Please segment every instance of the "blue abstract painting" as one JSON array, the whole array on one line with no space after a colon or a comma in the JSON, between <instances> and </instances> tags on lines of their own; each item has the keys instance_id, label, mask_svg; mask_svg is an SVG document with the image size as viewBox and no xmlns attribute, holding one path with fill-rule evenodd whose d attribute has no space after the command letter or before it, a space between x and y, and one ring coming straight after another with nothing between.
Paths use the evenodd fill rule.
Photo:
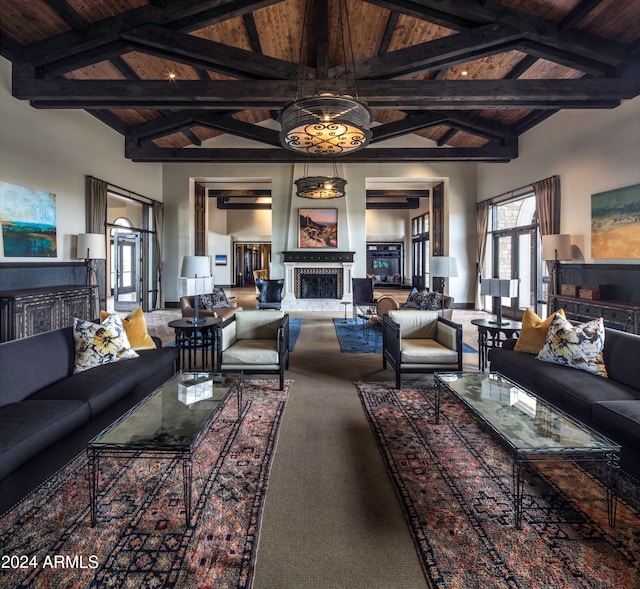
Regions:
<instances>
[{"instance_id":1,"label":"blue abstract painting","mask_svg":"<svg viewBox=\"0 0 640 589\"><path fill-rule=\"evenodd\" d=\"M4 257L57 257L56 194L16 185L0 181L0 226Z\"/></svg>"}]
</instances>

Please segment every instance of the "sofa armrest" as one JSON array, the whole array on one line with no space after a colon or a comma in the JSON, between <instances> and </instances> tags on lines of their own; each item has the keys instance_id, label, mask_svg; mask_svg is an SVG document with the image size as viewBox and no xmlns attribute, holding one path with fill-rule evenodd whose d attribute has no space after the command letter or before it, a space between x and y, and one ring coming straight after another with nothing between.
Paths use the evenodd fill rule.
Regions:
<instances>
[{"instance_id":1,"label":"sofa armrest","mask_svg":"<svg viewBox=\"0 0 640 589\"><path fill-rule=\"evenodd\" d=\"M458 370L462 370L462 325L442 317L438 317L436 341L441 344L457 352L458 360Z\"/></svg>"},{"instance_id":2,"label":"sofa armrest","mask_svg":"<svg viewBox=\"0 0 640 589\"><path fill-rule=\"evenodd\" d=\"M221 323L217 331L218 337L218 349L220 353L229 348L237 339L235 315L233 315Z\"/></svg>"},{"instance_id":3,"label":"sofa armrest","mask_svg":"<svg viewBox=\"0 0 640 589\"><path fill-rule=\"evenodd\" d=\"M153 341L155 344L157 349L161 349L163 346L162 340L159 337L155 336L150 336Z\"/></svg>"}]
</instances>

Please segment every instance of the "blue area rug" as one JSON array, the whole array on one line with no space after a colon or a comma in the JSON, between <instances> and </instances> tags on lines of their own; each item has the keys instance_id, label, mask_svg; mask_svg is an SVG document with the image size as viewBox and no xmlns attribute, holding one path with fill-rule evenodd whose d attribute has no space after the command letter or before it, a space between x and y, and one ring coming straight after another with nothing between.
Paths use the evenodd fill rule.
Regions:
<instances>
[{"instance_id":1,"label":"blue area rug","mask_svg":"<svg viewBox=\"0 0 640 589\"><path fill-rule=\"evenodd\" d=\"M356 321L352 318L348 318L346 324L343 318L334 318L333 321L342 352L347 353L382 353L382 334L380 325L370 325L366 333L363 328L363 324L361 320ZM463 353L477 353L477 350L463 342Z\"/></svg>"},{"instance_id":2,"label":"blue area rug","mask_svg":"<svg viewBox=\"0 0 640 589\"><path fill-rule=\"evenodd\" d=\"M302 318L289 318L289 351L293 351L294 348L300 334L300 330L304 319Z\"/></svg>"}]
</instances>

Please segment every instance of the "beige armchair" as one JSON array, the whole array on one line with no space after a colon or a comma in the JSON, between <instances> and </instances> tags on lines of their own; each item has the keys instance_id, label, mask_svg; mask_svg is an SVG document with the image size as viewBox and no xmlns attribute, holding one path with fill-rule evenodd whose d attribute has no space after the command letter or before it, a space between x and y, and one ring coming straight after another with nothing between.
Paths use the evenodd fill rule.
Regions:
<instances>
[{"instance_id":1,"label":"beige armchair","mask_svg":"<svg viewBox=\"0 0 640 589\"><path fill-rule=\"evenodd\" d=\"M401 373L425 373L437 370L462 370L462 326L440 316L437 311L408 310L391 310L383 318L383 369L389 364L395 371L396 389L401 387Z\"/></svg>"},{"instance_id":2,"label":"beige armchair","mask_svg":"<svg viewBox=\"0 0 640 589\"><path fill-rule=\"evenodd\" d=\"M216 333L216 345L217 355L216 370L223 372L239 372L261 374L279 374L281 391L284 385L284 372L289 366L289 315L277 310L245 310L237 313L221 323Z\"/></svg>"}]
</instances>

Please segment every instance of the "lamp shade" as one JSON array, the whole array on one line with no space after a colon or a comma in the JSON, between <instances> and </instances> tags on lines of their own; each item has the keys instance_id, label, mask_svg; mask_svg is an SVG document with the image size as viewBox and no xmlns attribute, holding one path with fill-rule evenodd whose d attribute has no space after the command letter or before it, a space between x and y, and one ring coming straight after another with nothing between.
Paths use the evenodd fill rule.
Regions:
<instances>
[{"instance_id":1,"label":"lamp shade","mask_svg":"<svg viewBox=\"0 0 640 589\"><path fill-rule=\"evenodd\" d=\"M571 250L571 236L568 234L551 234L542 236L542 259L546 261L568 261L572 259Z\"/></svg>"},{"instance_id":2,"label":"lamp shade","mask_svg":"<svg viewBox=\"0 0 640 589\"><path fill-rule=\"evenodd\" d=\"M81 259L105 259L106 257L105 235L93 233L86 233L77 235L77 249L76 258Z\"/></svg>"},{"instance_id":3,"label":"lamp shade","mask_svg":"<svg viewBox=\"0 0 640 589\"><path fill-rule=\"evenodd\" d=\"M211 277L211 262L209 256L183 256L181 271L180 277L185 278L192 278Z\"/></svg>"},{"instance_id":4,"label":"lamp shade","mask_svg":"<svg viewBox=\"0 0 640 589\"><path fill-rule=\"evenodd\" d=\"M456 259L455 257L447 256L434 256L431 258L429 272L432 277L457 277L458 275Z\"/></svg>"}]
</instances>

